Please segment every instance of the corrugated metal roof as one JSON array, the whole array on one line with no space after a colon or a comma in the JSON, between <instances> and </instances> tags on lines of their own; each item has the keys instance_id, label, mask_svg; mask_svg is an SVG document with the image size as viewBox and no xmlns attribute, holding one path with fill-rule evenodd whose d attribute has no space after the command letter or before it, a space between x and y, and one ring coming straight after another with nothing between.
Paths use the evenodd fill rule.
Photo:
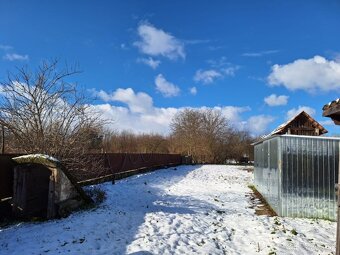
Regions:
<instances>
[{"instance_id":1,"label":"corrugated metal roof","mask_svg":"<svg viewBox=\"0 0 340 255\"><path fill-rule=\"evenodd\" d=\"M327 140L340 140L340 137L322 136L314 136L298 135L284 134L282 135L277 135L269 136L263 139L257 141L251 144L253 146L263 142L267 140L274 139L272 138L279 137L285 137L302 138L314 139Z\"/></svg>"}]
</instances>

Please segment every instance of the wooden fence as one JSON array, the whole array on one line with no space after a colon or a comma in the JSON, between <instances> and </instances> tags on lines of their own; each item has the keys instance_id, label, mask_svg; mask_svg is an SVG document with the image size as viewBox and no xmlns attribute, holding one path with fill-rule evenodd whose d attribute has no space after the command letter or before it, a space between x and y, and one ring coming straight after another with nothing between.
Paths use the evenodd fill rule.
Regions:
<instances>
[{"instance_id":1,"label":"wooden fence","mask_svg":"<svg viewBox=\"0 0 340 255\"><path fill-rule=\"evenodd\" d=\"M178 154L165 154L115 153L109 153L107 154L90 154L89 157L93 162L100 161L103 166L100 170L95 168L96 164L93 164L93 168L90 163L86 168L75 171L70 170L70 172L78 183L78 184L83 186L102 182L112 180L124 178L131 175L157 169L162 167L180 165L182 162L182 157ZM0 154L0 220L5 217L11 214L11 209L10 204L13 192L13 169L15 164L11 159L19 155L11 154Z\"/></svg>"},{"instance_id":2,"label":"wooden fence","mask_svg":"<svg viewBox=\"0 0 340 255\"><path fill-rule=\"evenodd\" d=\"M0 157L0 221L2 217L7 217L11 215L11 211L10 200L12 198L13 188L13 172L14 162L10 159L18 155L8 154L1 154Z\"/></svg>"},{"instance_id":3,"label":"wooden fence","mask_svg":"<svg viewBox=\"0 0 340 255\"><path fill-rule=\"evenodd\" d=\"M104 181L108 180L112 180L124 178L131 175L168 166L178 165L182 164L182 158L180 154L158 154L124 153L109 153L105 154L94 154L90 156L96 161L100 161L104 167L98 171L90 167L83 172L75 172L73 173L76 179L80 185L87 185Z\"/></svg>"}]
</instances>

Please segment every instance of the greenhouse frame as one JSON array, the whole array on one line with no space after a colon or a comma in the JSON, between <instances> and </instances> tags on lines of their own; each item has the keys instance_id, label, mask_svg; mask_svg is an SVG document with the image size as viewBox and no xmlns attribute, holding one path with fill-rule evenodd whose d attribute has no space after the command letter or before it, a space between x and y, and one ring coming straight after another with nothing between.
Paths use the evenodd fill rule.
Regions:
<instances>
[{"instance_id":1,"label":"greenhouse frame","mask_svg":"<svg viewBox=\"0 0 340 255\"><path fill-rule=\"evenodd\" d=\"M336 199L335 185L338 181L339 163L339 154L340 138L313 136L283 135L275 135L266 138L254 144L254 180L255 186L275 212L280 216L326 219L336 221L337 197Z\"/></svg>"}]
</instances>

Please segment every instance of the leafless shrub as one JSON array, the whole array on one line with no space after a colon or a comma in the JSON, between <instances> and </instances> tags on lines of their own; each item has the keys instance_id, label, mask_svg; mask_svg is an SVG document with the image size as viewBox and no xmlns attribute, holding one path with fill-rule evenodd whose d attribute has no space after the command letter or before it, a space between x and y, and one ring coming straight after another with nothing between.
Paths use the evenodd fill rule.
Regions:
<instances>
[{"instance_id":1,"label":"leafless shrub","mask_svg":"<svg viewBox=\"0 0 340 255\"><path fill-rule=\"evenodd\" d=\"M167 138L161 135L157 134L136 134L126 131L121 132L117 132L108 134L105 136L104 143L105 152L128 153L126 152L133 153L169 153L168 144L169 142Z\"/></svg>"},{"instance_id":2,"label":"leafless shrub","mask_svg":"<svg viewBox=\"0 0 340 255\"><path fill-rule=\"evenodd\" d=\"M103 121L99 118L97 114L91 111L84 95L79 91L74 83L70 82L75 74L80 72L74 67L68 67L60 68L57 60L50 62L45 61L39 66L37 70L33 71L26 67L18 68L15 74L9 73L7 80L0 83L0 124L10 133L9 137L11 143L10 148L16 152L31 153L42 153L54 156L64 162L69 169L76 172L83 171L89 162L94 160L88 158L87 154L98 147L103 126Z\"/></svg>"}]
</instances>

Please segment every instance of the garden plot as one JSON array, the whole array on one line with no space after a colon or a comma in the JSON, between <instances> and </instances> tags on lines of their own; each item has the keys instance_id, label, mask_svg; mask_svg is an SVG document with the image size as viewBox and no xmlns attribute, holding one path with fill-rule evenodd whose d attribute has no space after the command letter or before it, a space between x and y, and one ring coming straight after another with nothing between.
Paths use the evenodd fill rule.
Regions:
<instances>
[{"instance_id":1,"label":"garden plot","mask_svg":"<svg viewBox=\"0 0 340 255\"><path fill-rule=\"evenodd\" d=\"M330 254L335 253L335 237L336 223L322 220L282 218L278 217L258 216L250 203L248 185L252 183L252 174L241 167L218 165L207 165L203 166L185 166L166 169L118 181L115 185L108 183L95 186L105 191L107 199L95 209L75 213L67 218L40 223L22 223L0 230L0 254Z\"/></svg>"}]
</instances>

